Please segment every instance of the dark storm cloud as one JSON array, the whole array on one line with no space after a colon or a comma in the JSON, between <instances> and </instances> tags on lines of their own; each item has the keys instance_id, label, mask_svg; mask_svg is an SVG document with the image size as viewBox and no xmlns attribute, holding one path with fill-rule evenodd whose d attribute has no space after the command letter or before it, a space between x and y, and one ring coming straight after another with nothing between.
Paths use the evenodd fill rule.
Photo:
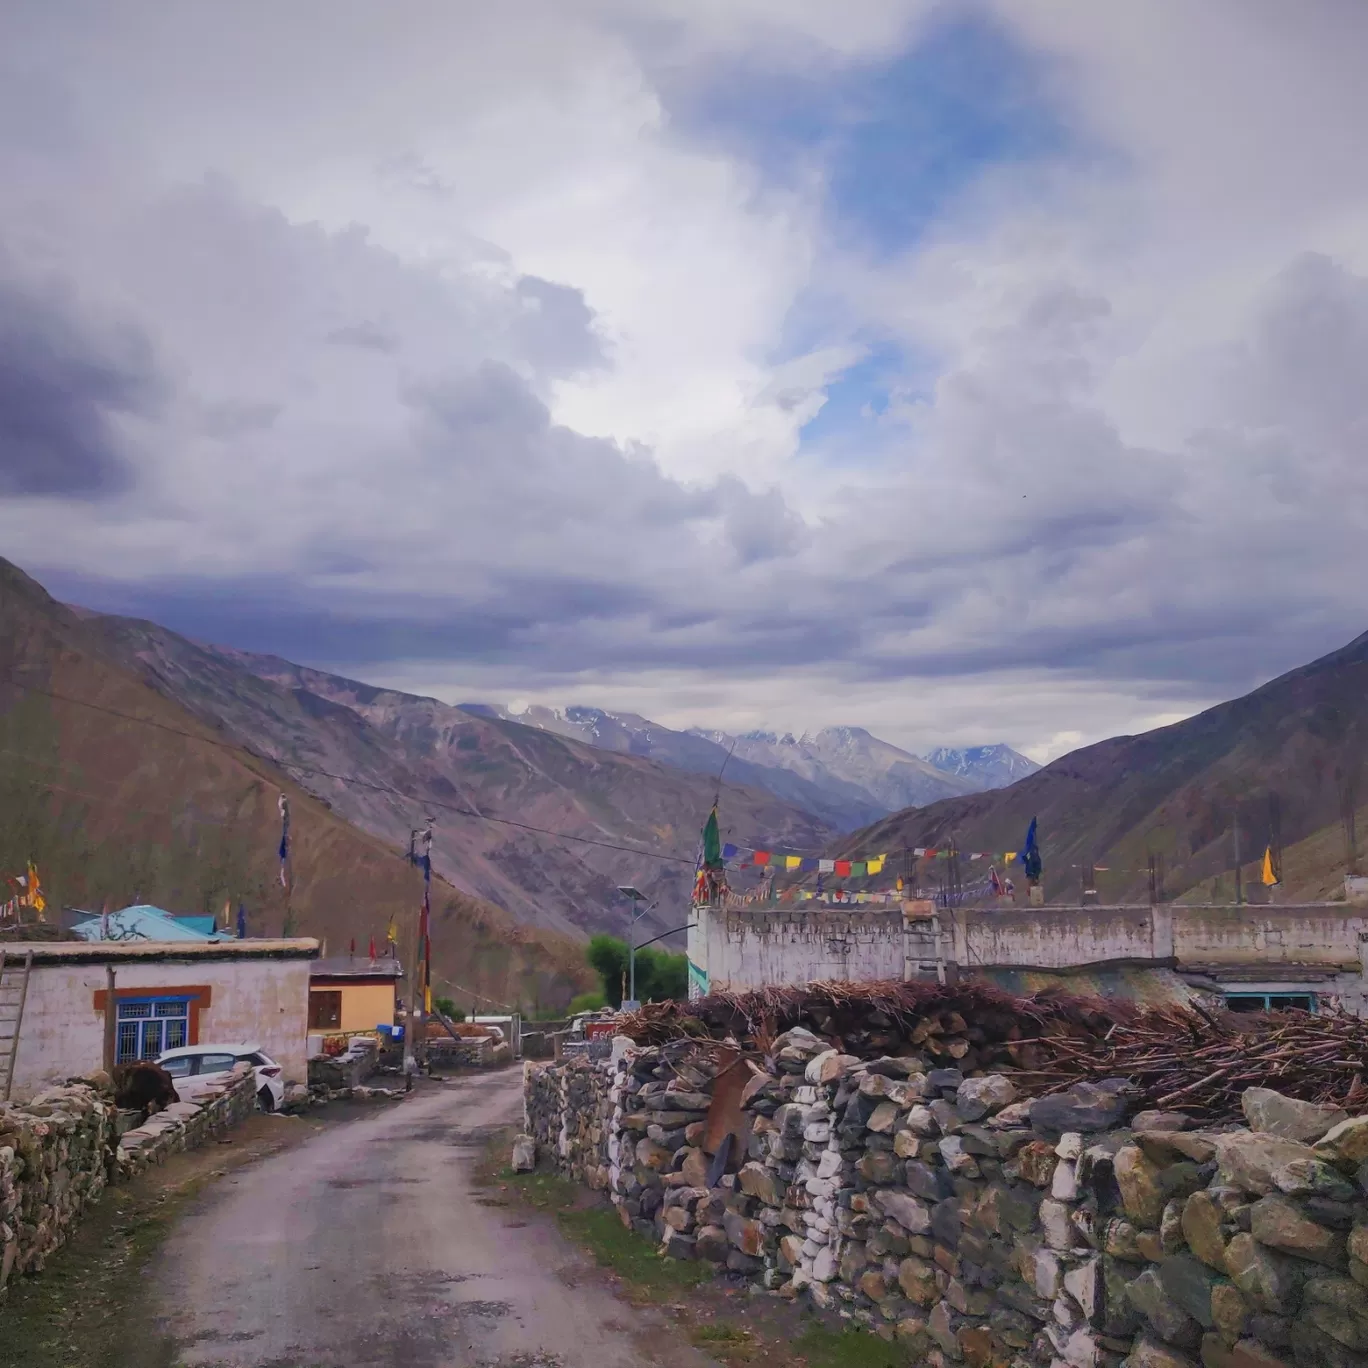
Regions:
<instances>
[{"instance_id":1,"label":"dark storm cloud","mask_svg":"<svg viewBox=\"0 0 1368 1368\"><path fill-rule=\"evenodd\" d=\"M161 387L148 342L131 328L107 328L98 334L79 316L72 300L57 286L26 285L0 277L0 492L9 495L53 495L86 500L118 493L131 485L135 473L116 422L121 415L147 415L155 406Z\"/></svg>"}]
</instances>

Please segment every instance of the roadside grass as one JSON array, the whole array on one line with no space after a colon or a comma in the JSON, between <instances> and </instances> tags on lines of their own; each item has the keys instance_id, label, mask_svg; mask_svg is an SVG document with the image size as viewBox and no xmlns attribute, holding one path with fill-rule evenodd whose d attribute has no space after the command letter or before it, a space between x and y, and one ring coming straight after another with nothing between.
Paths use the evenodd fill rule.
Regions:
<instances>
[{"instance_id":1,"label":"roadside grass","mask_svg":"<svg viewBox=\"0 0 1368 1368\"><path fill-rule=\"evenodd\" d=\"M748 1368L782 1362L794 1368L906 1368L913 1362L907 1348L859 1329L833 1329L769 1298L734 1305L720 1293L712 1265L663 1258L651 1244L623 1226L615 1210L586 1188L547 1171L519 1175L503 1165L515 1132L510 1130L492 1139L479 1175L485 1186L504 1190L508 1198L486 1198L490 1205L518 1204L551 1214L566 1237L619 1279L623 1294L630 1302L655 1304L671 1312L682 1324L690 1343L728 1368Z\"/></svg>"},{"instance_id":2,"label":"roadside grass","mask_svg":"<svg viewBox=\"0 0 1368 1368\"><path fill-rule=\"evenodd\" d=\"M909 1358L906 1349L864 1331L856 1330L833 1331L823 1326L813 1326L795 1341L794 1348L811 1368L906 1368Z\"/></svg>"},{"instance_id":3,"label":"roadside grass","mask_svg":"<svg viewBox=\"0 0 1368 1368\"><path fill-rule=\"evenodd\" d=\"M617 1275L632 1293L650 1301L664 1301L711 1279L709 1267L693 1262L665 1259L637 1235L625 1228L614 1210L600 1206L586 1207L581 1205L584 1188L548 1173L516 1174L509 1168L498 1173L498 1180L532 1208L554 1211L555 1219L567 1237L588 1250L599 1264Z\"/></svg>"},{"instance_id":4,"label":"roadside grass","mask_svg":"<svg viewBox=\"0 0 1368 1368\"><path fill-rule=\"evenodd\" d=\"M111 1322L140 1298L137 1283L150 1258L164 1240L182 1207L200 1191L210 1175L194 1178L172 1195L149 1201L126 1189L109 1189L77 1235L39 1276L12 1283L10 1299L0 1314L0 1368L119 1368L128 1361L108 1333ZM169 1345L164 1359L150 1336L144 1346L148 1368L171 1364Z\"/></svg>"}]
</instances>

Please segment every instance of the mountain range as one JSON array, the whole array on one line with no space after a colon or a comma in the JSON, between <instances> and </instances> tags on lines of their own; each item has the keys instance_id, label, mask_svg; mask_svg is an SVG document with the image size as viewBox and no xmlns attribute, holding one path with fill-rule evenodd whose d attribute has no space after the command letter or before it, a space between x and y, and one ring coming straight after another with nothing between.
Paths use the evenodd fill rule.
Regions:
<instances>
[{"instance_id":1,"label":"mountain range","mask_svg":"<svg viewBox=\"0 0 1368 1368\"><path fill-rule=\"evenodd\" d=\"M1162 862L1162 892L1189 900L1233 901L1237 846L1246 887L1257 883L1265 849L1281 850L1281 899L1343 897L1342 877L1351 859L1346 815L1357 814L1364 793L1362 770L1368 735L1368 633L1339 650L1271 681L1250 693L1182 721L1141 735L1116 737L1072 752L1006 788L950 799L890 816L837 844L843 855L955 844L962 850L1016 850L1033 818L1038 818L1046 896L1052 901L1077 901L1087 867L1094 866L1101 901L1123 902L1147 897L1151 853Z\"/></svg>"},{"instance_id":2,"label":"mountain range","mask_svg":"<svg viewBox=\"0 0 1368 1368\"><path fill-rule=\"evenodd\" d=\"M1013 850L1037 817L1051 901L1074 900L1091 865L1106 901L1144 897L1151 853L1162 861L1168 896L1229 898L1237 825L1248 878L1267 843L1283 852L1285 896L1324 896L1335 890L1348 859L1338 822L1355 803L1368 720L1368 635L1245 696L1172 726L1083 748L1039 769L1003 745L915 756L853 727L800 736L669 729L638 716L584 707L517 712L489 704L448 705L265 656L195 642L154 624L63 607L14 566L0 560L0 748L12 759L0 772L0 873L37 854L50 869L54 895L75 906L137 896L189 911L246 899L253 933L292 923L337 945L382 933L391 916L412 920L413 872L401 858L413 831L431 821L444 980L504 1002L562 1000L585 979L578 943L595 930L626 931L625 884L638 886L650 901L636 939L676 936L684 921L702 817L719 797L724 839L743 845L857 856L956 842L963 849ZM287 908L273 869L279 791L295 805L296 877Z\"/></svg>"},{"instance_id":3,"label":"mountain range","mask_svg":"<svg viewBox=\"0 0 1368 1368\"><path fill-rule=\"evenodd\" d=\"M120 633L105 620L74 614L9 563L0 559L0 821L0 875L12 875L36 860L50 905L90 909L146 901L178 910L220 911L244 903L251 935L278 935L288 929L323 938L335 954L355 943L362 954L395 922L403 961L410 964L423 881L395 846L340 816L262 752L254 738L241 745L228 725L186 707L116 644ZM439 865L432 889L435 985L465 1004L563 1005L591 982L579 943L561 933L519 923L507 910L447 883ZM289 893L278 882L279 795L290 802L292 841ZM311 729L306 703L292 715L302 731ZM249 688L246 672L233 676L233 687ZM346 726L345 709L333 721Z\"/></svg>"},{"instance_id":4,"label":"mountain range","mask_svg":"<svg viewBox=\"0 0 1368 1368\"><path fill-rule=\"evenodd\" d=\"M688 772L711 775L724 774L730 781L762 788L840 830L856 829L892 812L1009 783L1039 768L1033 762L1002 744L956 750L941 747L923 759L855 727L833 727L799 736L757 730L738 735L701 729L673 730L635 714L608 712L584 705L559 710L536 705L520 711L489 703L465 703L462 709L575 738L597 747L647 757Z\"/></svg>"}]
</instances>

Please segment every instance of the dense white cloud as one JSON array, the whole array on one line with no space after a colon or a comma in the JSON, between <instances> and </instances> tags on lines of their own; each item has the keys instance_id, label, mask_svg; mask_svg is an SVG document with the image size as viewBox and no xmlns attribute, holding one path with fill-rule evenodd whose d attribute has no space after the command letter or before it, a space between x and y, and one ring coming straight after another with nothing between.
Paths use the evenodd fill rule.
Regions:
<instances>
[{"instance_id":1,"label":"dense white cloud","mask_svg":"<svg viewBox=\"0 0 1368 1368\"><path fill-rule=\"evenodd\" d=\"M746 73L808 84L815 102L920 42L948 13L936 4L543 4L501 6L8 6L0 30L0 550L69 593L226 640L425 689L625 706L675 724L810 726L856 721L911 745L1004 738L1038 753L1190 711L1360 631L1368 323L1368 182L1357 138L1368 104L1356 67L1368 21L1356 5L1243 3L1101 7L1071 0L976 5L972 12L1013 36L1068 137L1027 159L975 167L899 251L874 254L834 227L841 211L821 142L779 167L739 140L706 136L678 111ZM905 370L878 419L853 417L840 442L800 448L800 432L873 339L896 347Z\"/></svg>"}]
</instances>

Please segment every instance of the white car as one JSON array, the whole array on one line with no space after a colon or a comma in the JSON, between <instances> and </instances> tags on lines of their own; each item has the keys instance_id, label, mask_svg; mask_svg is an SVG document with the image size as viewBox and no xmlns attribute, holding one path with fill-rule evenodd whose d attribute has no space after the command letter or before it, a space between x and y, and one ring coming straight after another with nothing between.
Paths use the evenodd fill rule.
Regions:
<instances>
[{"instance_id":1,"label":"white car","mask_svg":"<svg viewBox=\"0 0 1368 1368\"><path fill-rule=\"evenodd\" d=\"M239 1062L251 1063L255 1071L258 1103L263 1111L273 1112L283 1105L285 1093L281 1067L255 1043L217 1044L210 1043L182 1047L165 1052L155 1061L172 1076L178 1097L183 1101L195 1102L211 1086L221 1083L224 1076Z\"/></svg>"}]
</instances>

